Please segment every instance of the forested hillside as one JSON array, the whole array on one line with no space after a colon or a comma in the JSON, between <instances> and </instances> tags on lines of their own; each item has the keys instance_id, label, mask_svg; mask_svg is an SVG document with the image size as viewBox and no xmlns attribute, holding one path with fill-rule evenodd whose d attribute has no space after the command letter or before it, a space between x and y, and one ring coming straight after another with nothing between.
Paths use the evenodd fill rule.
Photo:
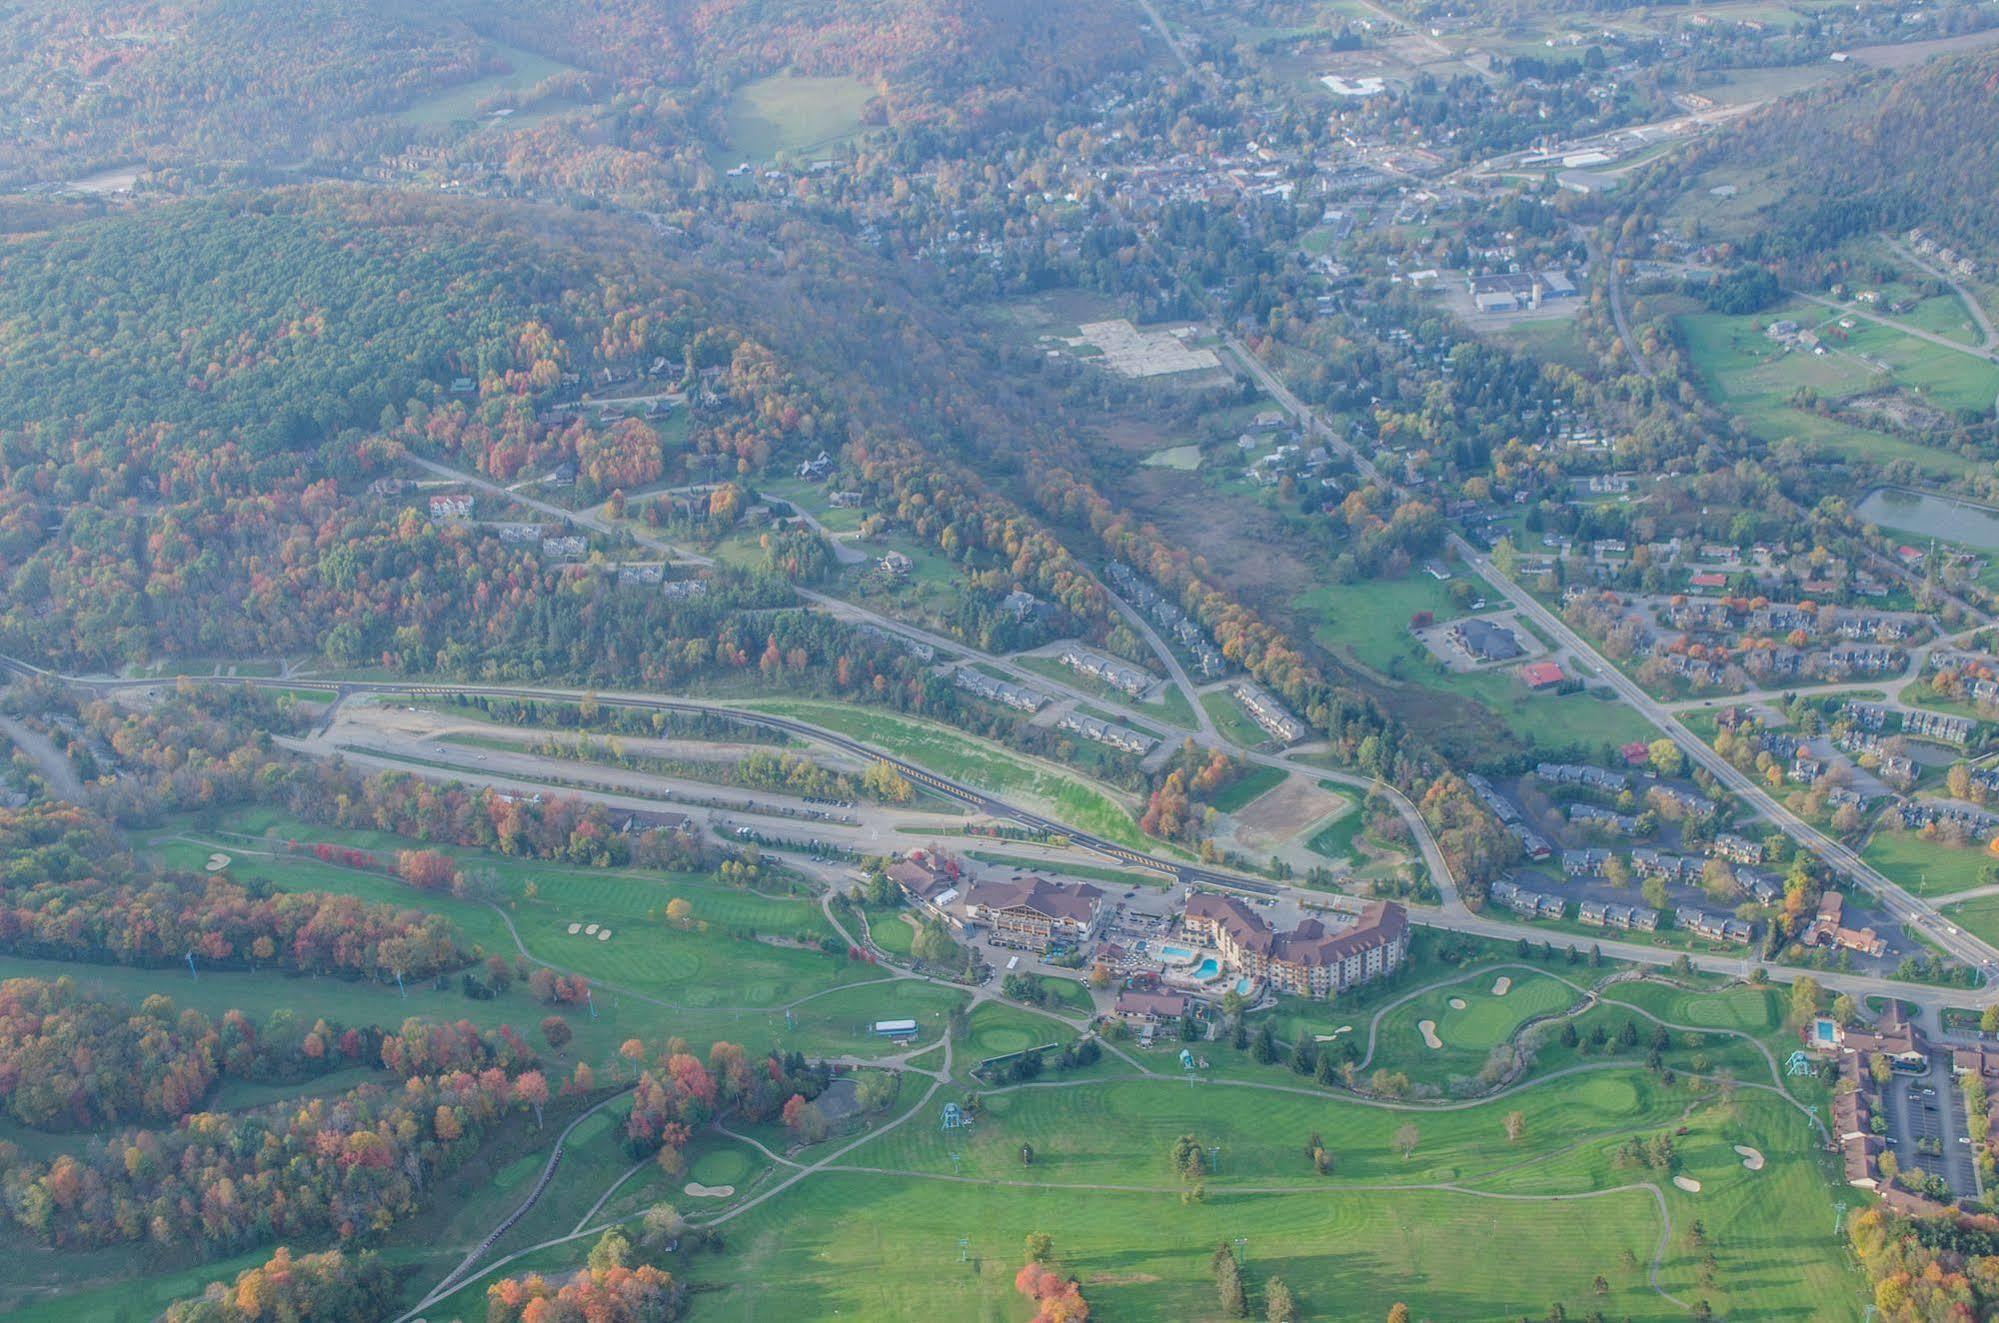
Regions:
<instances>
[{"instance_id":1,"label":"forested hillside","mask_svg":"<svg viewBox=\"0 0 1999 1323\"><path fill-rule=\"evenodd\" d=\"M1724 184L1730 172L1769 171L1776 200L1763 210L1769 222L1746 241L1750 254L1786 260L1830 248L1845 239L1880 231L1927 226L1944 242L1988 259L1999 253L1990 221L1999 169L1999 52L1957 59L1933 61L1898 77L1883 76L1777 102L1711 143L1677 176Z\"/></svg>"},{"instance_id":2,"label":"forested hillside","mask_svg":"<svg viewBox=\"0 0 1999 1323\"><path fill-rule=\"evenodd\" d=\"M781 5L745 0L684 4L669 0L552 0L447 0L421 7L376 0L269 5L220 0L61 1L0 12L0 180L26 182L74 177L80 168L141 164L195 172L240 159L262 164L334 163L365 159L437 136L450 116L423 113L427 98L508 75L574 101L677 99L713 104L743 81L783 72L857 76L877 83L878 121L976 128L1039 116L1104 69L1135 62L1141 49L1131 22L1075 0L825 0Z\"/></svg>"}]
</instances>

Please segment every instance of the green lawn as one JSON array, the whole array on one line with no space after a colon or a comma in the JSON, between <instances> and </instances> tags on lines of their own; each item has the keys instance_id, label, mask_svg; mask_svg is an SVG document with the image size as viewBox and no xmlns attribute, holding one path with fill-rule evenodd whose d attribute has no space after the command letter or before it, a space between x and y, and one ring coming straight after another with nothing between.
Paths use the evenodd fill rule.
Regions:
<instances>
[{"instance_id":1,"label":"green lawn","mask_svg":"<svg viewBox=\"0 0 1999 1323\"><path fill-rule=\"evenodd\" d=\"M1883 829L1875 831L1862 854L1863 859L1894 881L1919 896L1944 896L1993 882L1994 856L1976 846L1954 847L1926 841L1917 833Z\"/></svg>"},{"instance_id":2,"label":"green lawn","mask_svg":"<svg viewBox=\"0 0 1999 1323\"><path fill-rule=\"evenodd\" d=\"M730 1225L727 1257L690 1264L698 1279L733 1283L725 1294L700 1297L695 1318L1017 1318L1009 1284L1025 1233L1043 1230L1104 1317L1176 1320L1211 1318L1205 1263L1214 1243L1244 1237L1251 1283L1279 1272L1299 1294L1309 1317L1378 1318L1400 1298L1421 1318L1509 1319L1563 1300L1575 1318L1598 1306L1639 1319L1685 1318L1620 1262L1626 1248L1646 1263L1660 1240L1659 1205L1649 1190L1616 1188L1664 1177L1614 1168L1607 1152L1624 1133L1676 1125L1692 1096L1624 1068L1570 1079L1461 1112L1417 1114L1217 1085L1116 1081L987 1095L976 1127L946 1134L915 1120L857 1152L851 1161L908 1175L840 1174L813 1178ZM1701 1217L1720 1263L1712 1304L1730 1316L1781 1319L1858 1318L1859 1290L1831 1236L1831 1193L1815 1162L1801 1116L1764 1097L1745 1097L1725 1109L1696 1103L1681 1144L1686 1170L1705 1184L1699 1197L1662 1190L1678 1226ZM1181 1132L1221 1149L1204 1203L1182 1203L1166 1150ZM1699 1254L1676 1240L1668 1246L1662 1284L1691 1299ZM1332 1177L1316 1177L1303 1157L1304 1140L1318 1131L1336 1155ZM1539 1195L1616 1191L1564 1202L1495 1203L1481 1194ZM1751 1175L1729 1149L1736 1141L1762 1148L1770 1166ZM1420 1137L1407 1161L1388 1142L1397 1127L1413 1121ZM1516 1108L1526 1119L1522 1141L1509 1145L1499 1123ZM1469 1187L1451 1191L1356 1188L1441 1181ZM1508 1253L1463 1256L1464 1246L1504 1239ZM953 1172L1012 1185L933 1183ZM1592 1298L1588 1282L1600 1272L1612 1283L1607 1299ZM1032 1169L1017 1157L1022 1141L1036 1148ZM968 1237L971 1262L958 1263L958 1237Z\"/></svg>"},{"instance_id":3,"label":"green lawn","mask_svg":"<svg viewBox=\"0 0 1999 1323\"><path fill-rule=\"evenodd\" d=\"M1238 745L1252 748L1269 740L1270 736L1250 718L1247 712L1229 691L1216 690L1201 694L1200 701L1221 735L1226 739Z\"/></svg>"},{"instance_id":4,"label":"green lawn","mask_svg":"<svg viewBox=\"0 0 1999 1323\"><path fill-rule=\"evenodd\" d=\"M1370 1067L1404 1071L1414 1082L1440 1084L1455 1076L1475 1076L1496 1046L1508 1040L1527 1020L1566 1009L1581 999L1579 994L1550 976L1508 970L1513 982L1505 996L1494 996L1495 977L1483 975L1450 988L1425 993L1384 1016L1379 1024L1376 1056ZM1418 1023L1431 1020L1443 1047L1430 1049L1421 1036ZM1450 1006L1453 999L1465 1002L1463 1010Z\"/></svg>"},{"instance_id":5,"label":"green lawn","mask_svg":"<svg viewBox=\"0 0 1999 1323\"><path fill-rule=\"evenodd\" d=\"M1397 580L1374 580L1348 585L1323 585L1296 596L1291 605L1312 623L1313 637L1328 650L1363 667L1403 691L1402 705L1421 708L1426 690L1473 702L1497 719L1525 748L1625 742L1656 737L1657 731L1631 708L1587 694L1530 694L1508 667L1467 673L1448 671L1408 629L1410 620L1423 611L1444 622L1466 613L1449 596L1448 585L1419 570ZM1494 596L1482 580L1471 581L1480 596Z\"/></svg>"},{"instance_id":6,"label":"green lawn","mask_svg":"<svg viewBox=\"0 0 1999 1323\"><path fill-rule=\"evenodd\" d=\"M1275 789L1287 779L1287 773L1280 768L1255 764L1234 781L1225 786L1212 802L1216 809L1225 813L1239 812L1264 795Z\"/></svg>"}]
</instances>

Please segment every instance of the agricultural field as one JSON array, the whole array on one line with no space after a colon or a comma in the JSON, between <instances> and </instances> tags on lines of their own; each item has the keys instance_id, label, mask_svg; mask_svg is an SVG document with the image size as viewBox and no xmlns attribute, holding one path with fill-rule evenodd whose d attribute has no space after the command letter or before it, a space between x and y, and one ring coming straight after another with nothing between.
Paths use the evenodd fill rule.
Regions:
<instances>
[{"instance_id":1,"label":"agricultural field","mask_svg":"<svg viewBox=\"0 0 1999 1323\"><path fill-rule=\"evenodd\" d=\"M1881 462L1908 457L1921 468L1945 474L1960 473L1966 463L1961 457L1925 448L1905 438L1808 411L1792 403L1797 391L1808 389L1828 401L1895 390L1933 408L1990 410L1999 387L1999 369L1959 352L1916 339L1891 328L1805 301L1794 301L1748 317L1701 311L1677 319L1693 364L1709 394L1735 414L1750 431L1770 442L1792 437L1875 458ZM1766 335L1765 328L1778 318L1790 318L1823 337L1826 354L1782 347Z\"/></svg>"},{"instance_id":2,"label":"agricultural field","mask_svg":"<svg viewBox=\"0 0 1999 1323\"><path fill-rule=\"evenodd\" d=\"M784 155L824 151L853 139L862 129L862 111L877 89L852 77L820 77L782 74L753 81L738 89L729 103L726 117L727 143L716 147L717 156L750 161L767 161Z\"/></svg>"},{"instance_id":3,"label":"agricultural field","mask_svg":"<svg viewBox=\"0 0 1999 1323\"><path fill-rule=\"evenodd\" d=\"M418 127L431 127L475 120L483 113L482 106L497 94L525 92L552 77L574 71L572 67L536 53L496 44L490 51L509 65L507 70L447 89L417 102L402 113L403 121ZM510 116L517 122L522 116Z\"/></svg>"}]
</instances>

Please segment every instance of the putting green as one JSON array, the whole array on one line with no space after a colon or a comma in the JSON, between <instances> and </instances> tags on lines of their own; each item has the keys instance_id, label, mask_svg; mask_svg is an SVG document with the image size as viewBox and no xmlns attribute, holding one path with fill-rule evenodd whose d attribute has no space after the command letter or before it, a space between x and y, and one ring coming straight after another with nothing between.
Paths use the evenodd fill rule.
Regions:
<instances>
[{"instance_id":1,"label":"putting green","mask_svg":"<svg viewBox=\"0 0 1999 1323\"><path fill-rule=\"evenodd\" d=\"M1384 1015L1376 1032L1376 1052L1369 1069L1403 1070L1415 1082L1441 1084L1451 1077L1475 1075L1486 1062L1494 1048L1510 1039L1528 1021L1566 1010L1582 999L1573 989L1548 975L1515 971L1510 989L1502 996L1492 995L1493 978L1483 974L1467 981L1424 993ZM1439 1046L1427 1046L1430 1037L1420 1026L1430 1021Z\"/></svg>"},{"instance_id":2,"label":"putting green","mask_svg":"<svg viewBox=\"0 0 1999 1323\"><path fill-rule=\"evenodd\" d=\"M693 1162L687 1174L689 1181L708 1186L740 1185L748 1178L753 1166L751 1158L740 1148L732 1145L718 1148L702 1154Z\"/></svg>"}]
</instances>

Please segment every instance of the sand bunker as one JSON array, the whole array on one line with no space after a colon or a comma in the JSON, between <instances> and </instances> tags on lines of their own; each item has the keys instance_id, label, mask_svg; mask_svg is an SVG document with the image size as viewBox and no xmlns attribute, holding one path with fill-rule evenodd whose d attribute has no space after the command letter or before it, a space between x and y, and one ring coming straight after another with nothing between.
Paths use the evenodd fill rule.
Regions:
<instances>
[{"instance_id":1,"label":"sand bunker","mask_svg":"<svg viewBox=\"0 0 1999 1323\"><path fill-rule=\"evenodd\" d=\"M1758 1150L1752 1147L1743 1145L1734 1145L1734 1152L1743 1158L1743 1164L1745 1168L1753 1172L1762 1170L1765 1164L1764 1155Z\"/></svg>"},{"instance_id":2,"label":"sand bunker","mask_svg":"<svg viewBox=\"0 0 1999 1323\"><path fill-rule=\"evenodd\" d=\"M1314 1034L1315 1042L1327 1042L1332 1041L1353 1030L1353 1025L1341 1025L1330 1034Z\"/></svg>"},{"instance_id":3,"label":"sand bunker","mask_svg":"<svg viewBox=\"0 0 1999 1323\"><path fill-rule=\"evenodd\" d=\"M709 1186L690 1181L684 1188L685 1195L696 1198L725 1198L730 1197L735 1193L733 1185Z\"/></svg>"},{"instance_id":4,"label":"sand bunker","mask_svg":"<svg viewBox=\"0 0 1999 1323\"><path fill-rule=\"evenodd\" d=\"M607 928L603 928L596 933L597 938L600 942L608 940L611 936L611 930Z\"/></svg>"},{"instance_id":5,"label":"sand bunker","mask_svg":"<svg viewBox=\"0 0 1999 1323\"><path fill-rule=\"evenodd\" d=\"M583 931L586 935L590 935L594 936L598 933L600 925L594 922L586 925Z\"/></svg>"},{"instance_id":6,"label":"sand bunker","mask_svg":"<svg viewBox=\"0 0 1999 1323\"><path fill-rule=\"evenodd\" d=\"M1462 998L1454 997L1449 999L1448 1004L1449 1008L1453 1010L1463 1010L1467 1008L1467 1002Z\"/></svg>"},{"instance_id":7,"label":"sand bunker","mask_svg":"<svg viewBox=\"0 0 1999 1323\"><path fill-rule=\"evenodd\" d=\"M573 935L580 933L582 926L580 922L573 922L568 925L567 930L568 934Z\"/></svg>"},{"instance_id":8,"label":"sand bunker","mask_svg":"<svg viewBox=\"0 0 1999 1323\"><path fill-rule=\"evenodd\" d=\"M1443 1046L1442 1040L1437 1035L1435 1022L1430 1020L1423 1020L1418 1022L1418 1028L1427 1046L1432 1050L1439 1049Z\"/></svg>"},{"instance_id":9,"label":"sand bunker","mask_svg":"<svg viewBox=\"0 0 1999 1323\"><path fill-rule=\"evenodd\" d=\"M1496 979L1491 991L1493 996L1505 996L1512 985L1512 981L1509 976L1501 976Z\"/></svg>"},{"instance_id":10,"label":"sand bunker","mask_svg":"<svg viewBox=\"0 0 1999 1323\"><path fill-rule=\"evenodd\" d=\"M1686 1193L1699 1193L1702 1188L1701 1182L1692 1178L1682 1175L1677 1175L1672 1178L1675 1186Z\"/></svg>"},{"instance_id":11,"label":"sand bunker","mask_svg":"<svg viewBox=\"0 0 1999 1323\"><path fill-rule=\"evenodd\" d=\"M230 856L224 853L217 852L210 855L206 862L206 871L213 873L221 871L227 868L231 861Z\"/></svg>"}]
</instances>

